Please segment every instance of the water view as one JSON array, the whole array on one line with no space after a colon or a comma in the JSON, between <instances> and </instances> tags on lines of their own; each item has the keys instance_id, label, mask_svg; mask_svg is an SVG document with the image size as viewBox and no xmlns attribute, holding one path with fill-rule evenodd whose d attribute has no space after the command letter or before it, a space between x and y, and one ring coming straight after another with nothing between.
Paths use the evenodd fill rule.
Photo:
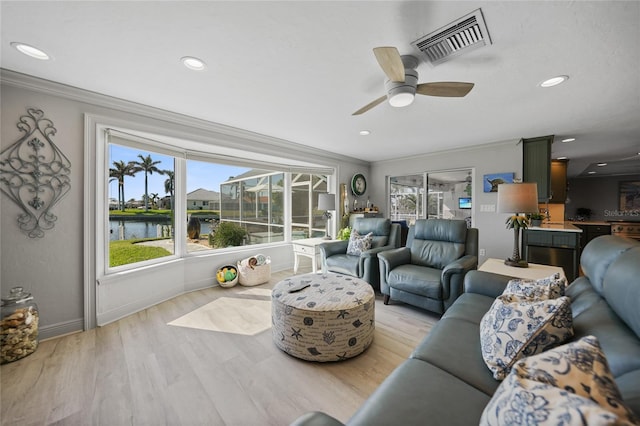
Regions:
<instances>
[{"instance_id":1,"label":"water view","mask_svg":"<svg viewBox=\"0 0 640 426\"><path fill-rule=\"evenodd\" d=\"M162 221L164 220L152 219L147 221L143 220L126 220L110 219L109 222L110 240L114 241L122 239L127 240L131 239L152 238L160 237L163 235L158 233L158 225L167 227L171 224L168 220ZM207 234L211 232L211 224L207 222L201 221L201 234ZM120 230L122 226L122 231Z\"/></svg>"}]
</instances>

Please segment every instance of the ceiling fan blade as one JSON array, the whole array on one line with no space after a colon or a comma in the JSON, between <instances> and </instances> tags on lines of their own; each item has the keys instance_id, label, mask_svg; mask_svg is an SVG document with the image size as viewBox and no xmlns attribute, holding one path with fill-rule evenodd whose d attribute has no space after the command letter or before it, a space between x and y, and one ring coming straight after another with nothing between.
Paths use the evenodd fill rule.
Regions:
<instances>
[{"instance_id":1,"label":"ceiling fan blade","mask_svg":"<svg viewBox=\"0 0 640 426\"><path fill-rule=\"evenodd\" d=\"M388 96L384 95L371 102L358 110L351 115L359 115L365 112L366 112L376 106L385 101L387 97Z\"/></svg>"},{"instance_id":2,"label":"ceiling fan blade","mask_svg":"<svg viewBox=\"0 0 640 426\"><path fill-rule=\"evenodd\" d=\"M423 83L418 85L416 89L416 94L444 97L465 97L475 85L473 83L457 82L433 82L431 83Z\"/></svg>"},{"instance_id":3,"label":"ceiling fan blade","mask_svg":"<svg viewBox=\"0 0 640 426\"><path fill-rule=\"evenodd\" d=\"M393 47L375 47L373 51L379 64L389 79L394 82L405 82L405 68L397 48Z\"/></svg>"}]
</instances>

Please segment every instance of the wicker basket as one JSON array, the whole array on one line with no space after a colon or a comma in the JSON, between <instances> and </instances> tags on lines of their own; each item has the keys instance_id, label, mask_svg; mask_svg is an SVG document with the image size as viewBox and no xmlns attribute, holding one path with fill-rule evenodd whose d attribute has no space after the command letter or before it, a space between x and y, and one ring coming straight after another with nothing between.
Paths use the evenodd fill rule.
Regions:
<instances>
[{"instance_id":1,"label":"wicker basket","mask_svg":"<svg viewBox=\"0 0 640 426\"><path fill-rule=\"evenodd\" d=\"M221 287L228 288L235 286L238 283L239 279L239 273L236 273L236 277L232 280L230 281L226 281L222 282L216 278L216 280ZM220 271L225 268L231 268L236 269L237 272L240 269L233 265L224 265L217 270Z\"/></svg>"},{"instance_id":2,"label":"wicker basket","mask_svg":"<svg viewBox=\"0 0 640 426\"><path fill-rule=\"evenodd\" d=\"M270 262L264 263L266 264L250 267L251 266L242 265L241 262L238 262L239 280L239 284L245 286L254 286L266 283L270 280L271 273L271 269Z\"/></svg>"}]
</instances>

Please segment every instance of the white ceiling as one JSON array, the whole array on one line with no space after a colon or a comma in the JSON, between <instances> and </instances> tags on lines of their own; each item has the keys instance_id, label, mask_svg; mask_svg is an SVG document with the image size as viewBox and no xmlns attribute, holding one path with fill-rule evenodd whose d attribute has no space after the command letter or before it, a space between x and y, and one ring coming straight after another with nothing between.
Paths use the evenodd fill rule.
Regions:
<instances>
[{"instance_id":1,"label":"white ceiling","mask_svg":"<svg viewBox=\"0 0 640 426\"><path fill-rule=\"evenodd\" d=\"M600 176L617 160L640 153L640 1L473 2L329 1L71 2L1 1L1 67L42 78L369 161L382 160L494 142L555 134L553 156L569 156L569 176L581 175L595 162L608 161L610 166L597 168ZM410 107L396 109L385 103L358 117L350 114L384 93L384 76L371 51L375 46L396 46L401 54L419 54L409 43L480 7L493 43L436 67L421 61L419 83L434 81L468 81L476 85L466 98L417 97ZM48 52L54 60L41 61L26 57L9 46L14 41L30 44ZM197 56L208 64L204 72L189 71L179 61L185 55ZM550 89L537 87L542 80L561 74L570 75L568 82ZM625 173L640 173L640 159L634 159ZM564 137L576 137L575 143L560 143ZM358 134L363 128L373 132L364 138Z\"/></svg>"}]
</instances>

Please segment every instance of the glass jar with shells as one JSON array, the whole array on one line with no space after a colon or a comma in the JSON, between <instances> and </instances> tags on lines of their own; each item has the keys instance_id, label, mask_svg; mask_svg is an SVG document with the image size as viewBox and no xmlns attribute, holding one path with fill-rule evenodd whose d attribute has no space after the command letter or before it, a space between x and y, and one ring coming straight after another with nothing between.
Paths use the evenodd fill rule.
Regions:
<instances>
[{"instance_id":1,"label":"glass jar with shells","mask_svg":"<svg viewBox=\"0 0 640 426\"><path fill-rule=\"evenodd\" d=\"M1 299L0 342L0 365L18 360L34 352L38 345L38 329L39 317L38 308L33 297L30 293L24 291L23 287L15 287L10 290L9 295Z\"/></svg>"}]
</instances>

